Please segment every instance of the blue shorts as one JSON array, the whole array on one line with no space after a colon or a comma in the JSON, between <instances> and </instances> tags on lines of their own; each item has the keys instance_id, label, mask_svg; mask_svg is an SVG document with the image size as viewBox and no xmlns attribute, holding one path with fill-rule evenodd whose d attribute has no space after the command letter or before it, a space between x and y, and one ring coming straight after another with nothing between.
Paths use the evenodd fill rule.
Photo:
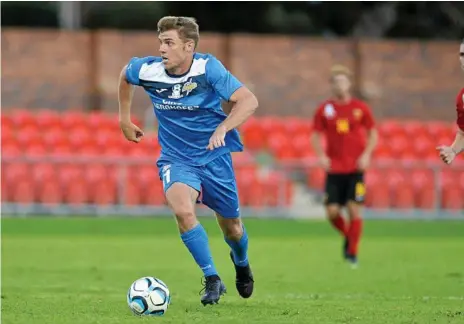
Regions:
<instances>
[{"instance_id":1,"label":"blue shorts","mask_svg":"<svg viewBox=\"0 0 464 324\"><path fill-rule=\"evenodd\" d=\"M231 154L227 153L220 156L203 166L192 166L186 165L180 162L171 162L165 159L158 161L158 165L160 178L163 182L163 186L165 194L173 183L179 182L187 185L201 193L202 198L201 202L217 213L226 218L235 218L239 217L239 202L237 186L232 161Z\"/></svg>"}]
</instances>

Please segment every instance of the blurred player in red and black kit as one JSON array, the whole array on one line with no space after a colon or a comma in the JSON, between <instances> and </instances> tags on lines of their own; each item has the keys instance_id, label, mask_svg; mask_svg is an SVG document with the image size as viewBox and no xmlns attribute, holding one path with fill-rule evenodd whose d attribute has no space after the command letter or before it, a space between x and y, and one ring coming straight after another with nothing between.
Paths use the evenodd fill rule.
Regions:
<instances>
[{"instance_id":1,"label":"blurred player in red and black kit","mask_svg":"<svg viewBox=\"0 0 464 324\"><path fill-rule=\"evenodd\" d=\"M458 130L454 141L451 146L446 146L442 145L437 147L437 149L440 153L440 157L446 164L450 164L455 158L458 154L464 151L464 88L462 88L458 95L456 99L457 120ZM460 62L461 68L464 72L464 38L460 45Z\"/></svg>"},{"instance_id":2,"label":"blurred player in red and black kit","mask_svg":"<svg viewBox=\"0 0 464 324\"><path fill-rule=\"evenodd\" d=\"M332 67L330 80L333 92L333 98L323 102L317 110L314 117L314 129L312 137L312 144L322 166L327 172L325 188L325 201L327 216L332 225L343 235L344 239L343 253L346 260L355 267L358 261L358 246L362 232L362 222L361 211L365 196L364 171L369 166L372 153L376 145L378 136L375 127L375 122L370 109L367 104L351 95L351 73L346 67L340 66ZM346 222L341 213L343 206L348 209L349 222ZM321 140L322 135L326 138L327 148L325 153L322 147Z\"/></svg>"}]
</instances>

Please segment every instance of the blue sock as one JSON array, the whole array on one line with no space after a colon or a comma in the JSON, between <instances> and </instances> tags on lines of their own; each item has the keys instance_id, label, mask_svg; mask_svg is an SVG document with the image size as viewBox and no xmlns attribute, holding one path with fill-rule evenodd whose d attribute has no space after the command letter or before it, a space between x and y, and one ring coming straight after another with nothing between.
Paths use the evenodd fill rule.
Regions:
<instances>
[{"instance_id":1,"label":"blue sock","mask_svg":"<svg viewBox=\"0 0 464 324\"><path fill-rule=\"evenodd\" d=\"M196 262L203 272L205 277L214 275L218 275L214 264L209 246L207 234L202 225L200 223L192 229L180 235L184 243L194 258Z\"/></svg>"},{"instance_id":2,"label":"blue sock","mask_svg":"<svg viewBox=\"0 0 464 324\"><path fill-rule=\"evenodd\" d=\"M248 265L248 236L245 228L242 224L243 232L243 234L239 241L235 241L225 238L226 243L229 245L232 250L234 261L235 264L243 267Z\"/></svg>"}]
</instances>

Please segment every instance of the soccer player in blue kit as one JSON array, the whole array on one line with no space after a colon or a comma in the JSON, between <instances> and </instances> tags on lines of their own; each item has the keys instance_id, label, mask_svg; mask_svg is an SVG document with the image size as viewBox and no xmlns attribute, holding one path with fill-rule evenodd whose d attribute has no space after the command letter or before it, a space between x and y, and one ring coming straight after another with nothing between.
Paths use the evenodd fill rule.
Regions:
<instances>
[{"instance_id":1,"label":"soccer player in blue kit","mask_svg":"<svg viewBox=\"0 0 464 324\"><path fill-rule=\"evenodd\" d=\"M160 56L134 57L122 70L119 80L119 114L120 126L127 140L138 143L143 138L143 131L131 122L130 110L134 86L142 86L151 98L159 125L158 137L161 148L161 154L157 162L167 202L175 215L182 240L203 272L205 278L204 292L201 298L202 305L217 304L226 289L216 269L210 250L207 234L195 215L195 205L202 192L202 202L214 211L227 243L231 250L230 255L236 270L236 287L241 297L250 298L255 284L248 260L248 236L239 214L239 202L234 171L230 152L244 151L236 128L252 115L258 106L257 98L212 55L195 52L199 39L199 27L194 18L168 16L158 21L159 48ZM232 102L233 106L229 116L224 113L221 106L221 99Z\"/></svg>"}]
</instances>

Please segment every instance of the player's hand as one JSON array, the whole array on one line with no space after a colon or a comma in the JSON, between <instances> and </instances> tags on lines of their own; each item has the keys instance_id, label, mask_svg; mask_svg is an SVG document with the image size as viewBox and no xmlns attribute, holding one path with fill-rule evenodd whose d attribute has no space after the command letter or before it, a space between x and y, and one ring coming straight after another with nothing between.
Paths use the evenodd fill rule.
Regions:
<instances>
[{"instance_id":1,"label":"player's hand","mask_svg":"<svg viewBox=\"0 0 464 324\"><path fill-rule=\"evenodd\" d=\"M226 128L223 126L219 126L215 131L211 137L209 141L209 145L207 147L208 150L213 150L220 147L225 146L225 144Z\"/></svg>"},{"instance_id":2,"label":"player's hand","mask_svg":"<svg viewBox=\"0 0 464 324\"><path fill-rule=\"evenodd\" d=\"M330 168L330 159L325 155L319 157L319 162L321 166L324 170L329 170Z\"/></svg>"},{"instance_id":3,"label":"player's hand","mask_svg":"<svg viewBox=\"0 0 464 324\"><path fill-rule=\"evenodd\" d=\"M441 160L447 164L451 164L451 163L455 158L457 154L456 153L452 148L447 146L441 145L436 148L439 152Z\"/></svg>"},{"instance_id":4,"label":"player's hand","mask_svg":"<svg viewBox=\"0 0 464 324\"><path fill-rule=\"evenodd\" d=\"M358 169L361 170L365 170L369 167L371 158L369 154L362 154L359 158L357 162Z\"/></svg>"},{"instance_id":5,"label":"player's hand","mask_svg":"<svg viewBox=\"0 0 464 324\"><path fill-rule=\"evenodd\" d=\"M120 127L126 139L133 142L138 143L139 143L142 138L144 135L143 131L137 126L130 121L120 121Z\"/></svg>"}]
</instances>

